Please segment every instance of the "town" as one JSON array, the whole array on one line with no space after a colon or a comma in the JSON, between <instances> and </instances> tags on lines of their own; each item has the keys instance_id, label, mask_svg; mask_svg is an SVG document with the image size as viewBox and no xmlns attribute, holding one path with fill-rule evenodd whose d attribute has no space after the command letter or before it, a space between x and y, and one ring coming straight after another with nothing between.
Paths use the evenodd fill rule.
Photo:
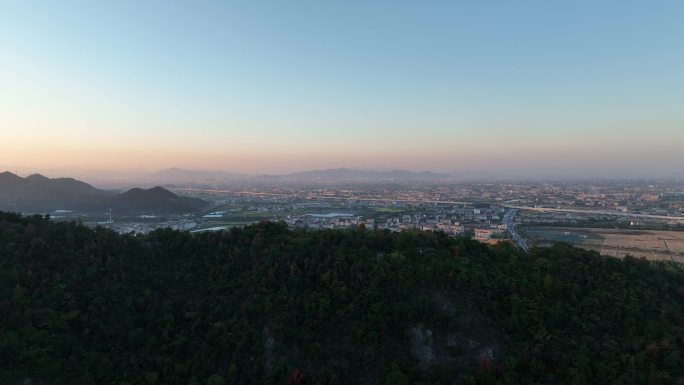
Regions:
<instances>
[{"instance_id":1,"label":"town","mask_svg":"<svg viewBox=\"0 0 684 385\"><path fill-rule=\"evenodd\" d=\"M359 227L396 232L407 230L441 231L451 236L469 237L485 243L512 242L526 250L532 245L539 246L561 241L620 256L628 254L655 259L684 259L684 238L678 232L684 230L684 183L672 181L486 181L423 183L408 181L364 183L331 180L324 183L250 187L204 186L181 185L168 187L178 194L202 199L211 203L210 209L200 213L175 216L142 213L137 217L115 217L113 221L103 220L94 224L112 228L121 233L146 233L157 228L169 228L194 232L217 231L264 221L286 222L290 227L311 230L353 228ZM633 242L632 236L646 237L645 243L628 246L608 246L607 241L613 238L606 231L621 231L618 243Z\"/></svg>"}]
</instances>

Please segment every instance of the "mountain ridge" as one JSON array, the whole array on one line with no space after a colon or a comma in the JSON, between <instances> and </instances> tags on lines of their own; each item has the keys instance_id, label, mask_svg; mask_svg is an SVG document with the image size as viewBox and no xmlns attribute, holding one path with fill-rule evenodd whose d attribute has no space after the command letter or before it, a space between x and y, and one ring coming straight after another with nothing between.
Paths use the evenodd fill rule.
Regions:
<instances>
[{"instance_id":1,"label":"mountain ridge","mask_svg":"<svg viewBox=\"0 0 684 385\"><path fill-rule=\"evenodd\" d=\"M347 179L347 180L360 179L441 179L450 177L450 175L436 173L429 171L413 171L398 169L393 169L388 171L370 170L357 169L341 167L342 168L333 168L307 171L285 174L284 177L296 178Z\"/></svg>"},{"instance_id":2,"label":"mountain ridge","mask_svg":"<svg viewBox=\"0 0 684 385\"><path fill-rule=\"evenodd\" d=\"M97 188L85 182L72 178L49 178L39 174L33 174L24 178L7 171L0 174L0 209L20 211L53 211L59 209L64 209L86 211L107 208L114 208L118 211L129 211L133 210L154 211L173 213L194 211L206 206L207 202L194 198L183 197L159 186L149 189L133 188L121 193L115 193Z\"/></svg>"},{"instance_id":3,"label":"mountain ridge","mask_svg":"<svg viewBox=\"0 0 684 385\"><path fill-rule=\"evenodd\" d=\"M225 171L195 170L185 169L177 167L173 167L146 174L144 178L147 180L167 183L182 182L202 182L249 178L249 175L240 173L236 173Z\"/></svg>"},{"instance_id":4,"label":"mountain ridge","mask_svg":"<svg viewBox=\"0 0 684 385\"><path fill-rule=\"evenodd\" d=\"M192 170L175 167L165 169L147 174L145 179L149 181L156 181L170 183L186 183L217 182L235 180L316 180L326 179L347 180L359 180L378 179L382 180L445 179L452 178L450 174L436 173L428 170L418 171L412 171L400 169L385 170L359 169L343 167L309 170L279 174L263 174L253 175L223 171Z\"/></svg>"}]
</instances>

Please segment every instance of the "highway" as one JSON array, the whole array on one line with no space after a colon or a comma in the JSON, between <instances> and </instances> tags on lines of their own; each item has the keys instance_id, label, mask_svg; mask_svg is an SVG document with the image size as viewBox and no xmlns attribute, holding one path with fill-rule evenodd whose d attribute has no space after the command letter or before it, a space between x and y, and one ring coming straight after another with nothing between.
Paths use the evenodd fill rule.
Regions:
<instances>
[{"instance_id":1,"label":"highway","mask_svg":"<svg viewBox=\"0 0 684 385\"><path fill-rule=\"evenodd\" d=\"M516 229L516 225L514 221L515 216L519 209L511 209L505 214L503 218L503 222L507 227L507 229L510 233L513 238L516 242L526 253L529 252L529 247L527 243L524 238L520 236Z\"/></svg>"},{"instance_id":2,"label":"highway","mask_svg":"<svg viewBox=\"0 0 684 385\"><path fill-rule=\"evenodd\" d=\"M502 204L501 206L511 209L520 210L528 210L540 212L560 212L584 214L599 215L604 215L619 216L637 218L645 218L678 221L684 221L684 217L680 216L669 216L633 213L613 211L597 210L570 209L554 208L529 207L527 206L518 206L506 204Z\"/></svg>"}]
</instances>

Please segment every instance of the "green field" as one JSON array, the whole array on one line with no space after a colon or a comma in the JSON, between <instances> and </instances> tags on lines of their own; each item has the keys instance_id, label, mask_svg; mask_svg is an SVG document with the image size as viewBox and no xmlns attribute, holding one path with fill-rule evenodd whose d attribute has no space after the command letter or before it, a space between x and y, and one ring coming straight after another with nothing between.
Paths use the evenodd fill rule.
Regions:
<instances>
[{"instance_id":1,"label":"green field","mask_svg":"<svg viewBox=\"0 0 684 385\"><path fill-rule=\"evenodd\" d=\"M374 210L379 213L385 213L390 214L395 213L399 213L405 210L402 210L404 209L385 207L381 207L379 208L375 208Z\"/></svg>"}]
</instances>

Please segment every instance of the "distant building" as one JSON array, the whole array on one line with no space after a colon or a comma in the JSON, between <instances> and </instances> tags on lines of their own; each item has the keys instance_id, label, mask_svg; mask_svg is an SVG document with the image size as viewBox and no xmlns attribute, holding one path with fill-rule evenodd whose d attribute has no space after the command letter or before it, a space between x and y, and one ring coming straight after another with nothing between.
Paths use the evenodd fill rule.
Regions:
<instances>
[{"instance_id":1,"label":"distant building","mask_svg":"<svg viewBox=\"0 0 684 385\"><path fill-rule=\"evenodd\" d=\"M478 240L486 240L491 239L494 233L494 231L490 229L475 229L474 232L475 232L475 236L474 238Z\"/></svg>"}]
</instances>

